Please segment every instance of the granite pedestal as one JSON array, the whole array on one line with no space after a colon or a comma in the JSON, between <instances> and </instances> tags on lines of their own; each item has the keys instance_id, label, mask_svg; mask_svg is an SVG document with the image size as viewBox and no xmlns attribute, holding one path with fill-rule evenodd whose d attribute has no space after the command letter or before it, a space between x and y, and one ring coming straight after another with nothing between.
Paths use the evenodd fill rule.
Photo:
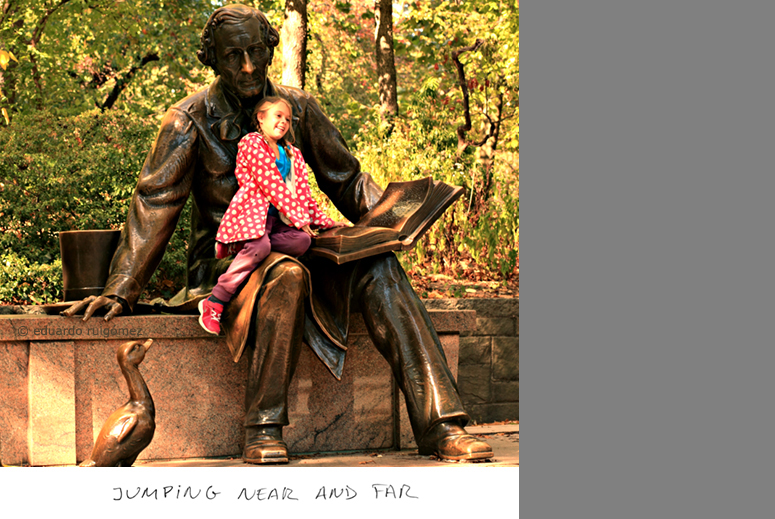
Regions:
<instances>
[{"instance_id":1,"label":"granite pedestal","mask_svg":"<svg viewBox=\"0 0 775 519\"><path fill-rule=\"evenodd\" d=\"M0 315L0 444L0 458L4 464L42 466L75 464L89 457L95 436L110 413L128 400L128 390L115 358L117 346L128 340L154 338L154 343L139 368L155 401L157 426L154 440L138 459L154 460L202 457L241 456L244 439L243 425L246 361L232 362L224 339L207 335L198 325L196 316L151 315L118 317L107 323L96 317L85 323L79 319L54 316ZM291 425L285 428L285 438L292 453L327 452L407 448L414 445L403 401L387 364L370 342L360 315L353 315L346 362L341 382L336 380L308 347L304 347L290 391L289 412ZM475 328L475 311L430 311L431 316L440 338L453 375L457 376L459 333Z\"/></svg>"}]
</instances>

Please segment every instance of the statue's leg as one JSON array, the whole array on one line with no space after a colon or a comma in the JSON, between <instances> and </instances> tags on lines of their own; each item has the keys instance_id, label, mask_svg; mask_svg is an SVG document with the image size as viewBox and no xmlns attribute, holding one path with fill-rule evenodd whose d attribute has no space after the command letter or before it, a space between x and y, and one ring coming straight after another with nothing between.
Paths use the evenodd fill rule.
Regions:
<instances>
[{"instance_id":1,"label":"statue's leg","mask_svg":"<svg viewBox=\"0 0 775 519\"><path fill-rule=\"evenodd\" d=\"M469 418L464 408L437 335L423 304L412 288L401 266L392 253L362 260L355 278L354 300L361 310L369 333L375 345L390 365L399 387L404 394L411 425L421 454L436 454L445 459L477 459L493 457L489 445L467 434L463 428Z\"/></svg>"},{"instance_id":2,"label":"statue's leg","mask_svg":"<svg viewBox=\"0 0 775 519\"><path fill-rule=\"evenodd\" d=\"M308 290L303 269L295 263L283 262L273 267L259 293L254 326L248 341L247 355L249 362L246 396L246 444L243 458L249 463L287 463L287 448L282 439L282 426L288 425L287 402L288 389L299 357L302 344L305 300Z\"/></svg>"}]
</instances>

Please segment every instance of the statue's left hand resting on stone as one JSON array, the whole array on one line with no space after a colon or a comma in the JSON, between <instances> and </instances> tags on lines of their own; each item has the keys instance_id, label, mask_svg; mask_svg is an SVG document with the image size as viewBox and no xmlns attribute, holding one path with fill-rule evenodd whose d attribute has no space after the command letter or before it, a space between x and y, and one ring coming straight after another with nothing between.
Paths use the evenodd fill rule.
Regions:
<instances>
[{"instance_id":1,"label":"statue's left hand resting on stone","mask_svg":"<svg viewBox=\"0 0 775 519\"><path fill-rule=\"evenodd\" d=\"M101 296L90 296L81 301L75 303L67 309L61 312L61 315L68 317L74 316L85 308L83 321L87 321L98 309L103 308L107 310L104 320L108 321L123 312L123 305L114 297L99 295Z\"/></svg>"}]
</instances>

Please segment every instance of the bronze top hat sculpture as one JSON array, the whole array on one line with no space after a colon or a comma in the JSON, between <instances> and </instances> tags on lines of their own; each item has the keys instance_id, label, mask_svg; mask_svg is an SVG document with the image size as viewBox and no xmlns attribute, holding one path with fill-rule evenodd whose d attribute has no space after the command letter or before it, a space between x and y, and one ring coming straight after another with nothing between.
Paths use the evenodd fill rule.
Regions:
<instances>
[{"instance_id":1,"label":"bronze top hat sculpture","mask_svg":"<svg viewBox=\"0 0 775 519\"><path fill-rule=\"evenodd\" d=\"M77 230L59 232L60 250L62 261L64 297L64 301L73 301L80 300L91 295L98 295L102 293L107 279L111 260L118 244L121 231L115 230Z\"/></svg>"}]
</instances>

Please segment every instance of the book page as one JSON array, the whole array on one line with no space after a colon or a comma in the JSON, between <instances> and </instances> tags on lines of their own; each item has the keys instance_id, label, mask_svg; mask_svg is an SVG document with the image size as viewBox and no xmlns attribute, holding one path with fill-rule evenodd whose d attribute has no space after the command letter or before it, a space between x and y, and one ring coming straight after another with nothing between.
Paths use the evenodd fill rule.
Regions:
<instances>
[{"instance_id":1,"label":"book page","mask_svg":"<svg viewBox=\"0 0 775 519\"><path fill-rule=\"evenodd\" d=\"M405 234L413 239L426 230L428 226L422 225L427 222L431 224L437 219L450 204L460 196L458 192L462 193L462 189L458 187L454 187L442 182L433 182L433 189L429 194L424 204L423 210L410 215L404 224Z\"/></svg>"},{"instance_id":2,"label":"book page","mask_svg":"<svg viewBox=\"0 0 775 519\"><path fill-rule=\"evenodd\" d=\"M391 182L374 208L355 224L358 227L383 227L395 229L402 233L405 222L423 205L433 187L433 180L429 177L417 181L401 182Z\"/></svg>"},{"instance_id":3,"label":"book page","mask_svg":"<svg viewBox=\"0 0 775 519\"><path fill-rule=\"evenodd\" d=\"M352 227L344 227L328 230L313 238L313 246L326 248L338 252L344 252L366 248L375 244L398 239L398 233L395 229L385 228L359 227L354 226Z\"/></svg>"}]
</instances>

